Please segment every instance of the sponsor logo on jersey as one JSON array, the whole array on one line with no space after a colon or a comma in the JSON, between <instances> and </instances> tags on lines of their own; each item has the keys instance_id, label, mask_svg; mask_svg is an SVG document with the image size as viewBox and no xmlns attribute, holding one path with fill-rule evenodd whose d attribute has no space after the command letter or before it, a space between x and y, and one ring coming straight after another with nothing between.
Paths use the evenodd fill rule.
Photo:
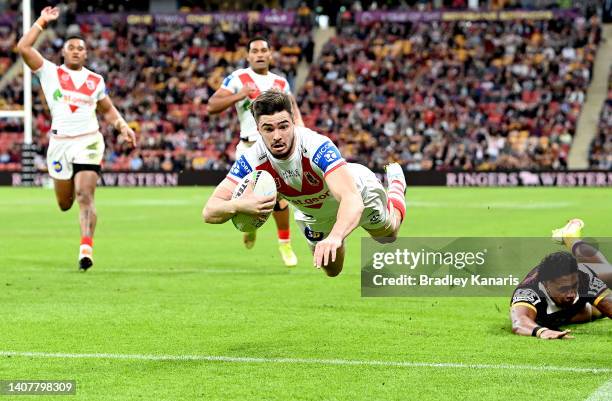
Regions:
<instances>
[{"instance_id":1,"label":"sponsor logo on jersey","mask_svg":"<svg viewBox=\"0 0 612 401\"><path fill-rule=\"evenodd\" d=\"M522 288L516 290L513 296L512 303L522 302L526 302L535 305L541 301L539 295L533 289L527 288Z\"/></svg>"},{"instance_id":2,"label":"sponsor logo on jersey","mask_svg":"<svg viewBox=\"0 0 612 401\"><path fill-rule=\"evenodd\" d=\"M305 227L304 234L305 232L305 237L309 240L313 242L316 242L320 241L324 239L324 234L325 233L321 232L312 231L309 227Z\"/></svg>"},{"instance_id":3,"label":"sponsor logo on jersey","mask_svg":"<svg viewBox=\"0 0 612 401\"><path fill-rule=\"evenodd\" d=\"M291 178L298 178L300 177L300 173L299 169L288 169L286 170L281 170L280 173L282 177L285 181L289 180Z\"/></svg>"},{"instance_id":4,"label":"sponsor logo on jersey","mask_svg":"<svg viewBox=\"0 0 612 401\"><path fill-rule=\"evenodd\" d=\"M53 170L56 172L61 172L63 168L62 164L58 161L53 161L52 164Z\"/></svg>"},{"instance_id":5,"label":"sponsor logo on jersey","mask_svg":"<svg viewBox=\"0 0 612 401\"><path fill-rule=\"evenodd\" d=\"M63 96L59 88L55 90L53 94L53 100L55 101L59 101L62 97Z\"/></svg>"},{"instance_id":6,"label":"sponsor logo on jersey","mask_svg":"<svg viewBox=\"0 0 612 401\"><path fill-rule=\"evenodd\" d=\"M292 203L298 206L304 206L309 208L313 208L317 209L321 207L326 200L331 196L330 192L329 190L325 192L316 196L306 198L296 199L292 199L288 198Z\"/></svg>"},{"instance_id":7,"label":"sponsor logo on jersey","mask_svg":"<svg viewBox=\"0 0 612 401\"><path fill-rule=\"evenodd\" d=\"M244 156L242 156L237 160L236 160L233 166L230 171L231 174L239 178L242 178L253 171L252 168Z\"/></svg>"},{"instance_id":8,"label":"sponsor logo on jersey","mask_svg":"<svg viewBox=\"0 0 612 401\"><path fill-rule=\"evenodd\" d=\"M342 158L339 151L335 145L331 141L327 141L318 148L312 160L314 164L318 166L323 172L327 172L327 169L334 163Z\"/></svg>"}]
</instances>

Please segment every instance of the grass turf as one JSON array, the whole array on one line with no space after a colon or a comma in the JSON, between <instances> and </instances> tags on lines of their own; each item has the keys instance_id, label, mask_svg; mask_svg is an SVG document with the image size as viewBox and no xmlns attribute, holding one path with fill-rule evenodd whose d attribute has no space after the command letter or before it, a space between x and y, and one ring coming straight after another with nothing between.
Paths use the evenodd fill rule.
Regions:
<instances>
[{"instance_id":1,"label":"grass turf","mask_svg":"<svg viewBox=\"0 0 612 401\"><path fill-rule=\"evenodd\" d=\"M277 253L273 222L261 229L254 250L244 251L239 234L230 223L219 226L204 225L200 217L201 207L212 191L208 188L148 189L100 189L96 195L99 220L95 243L95 267L84 275L75 271L78 246L77 208L60 214L50 190L0 188L0 351L90 354L185 355L269 358L293 358L287 361L239 362L196 360L152 360L0 356L0 379L75 379L78 395L54 398L73 400L247 400L399 400L414 399L493 400L537 398L541 400L583 400L612 375L523 369L352 365L337 365L293 360L333 359L373 361L612 368L609 356L612 326L608 320L574 327L576 338L570 341L544 341L511 335L506 298L360 298L359 237L365 232L355 231L349 241L344 273L331 280L315 269L303 238L293 229L293 244L301 264L291 271L282 266ZM567 219L578 216L586 221L589 236L612 236L609 220L612 210L609 189L470 189L412 188L408 194L409 210L402 236L544 236Z\"/></svg>"}]
</instances>

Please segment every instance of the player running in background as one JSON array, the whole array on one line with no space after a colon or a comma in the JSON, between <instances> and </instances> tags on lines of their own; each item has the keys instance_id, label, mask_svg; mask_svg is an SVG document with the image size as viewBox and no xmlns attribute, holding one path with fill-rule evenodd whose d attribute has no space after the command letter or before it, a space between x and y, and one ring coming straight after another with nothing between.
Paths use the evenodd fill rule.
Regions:
<instances>
[{"instance_id":1,"label":"player running in background","mask_svg":"<svg viewBox=\"0 0 612 401\"><path fill-rule=\"evenodd\" d=\"M612 284L612 266L601 253L591 245L581 240L581 230L584 225L580 219L573 219L564 227L553 231L553 239L565 245L571 252L556 252L547 256L527 275L514 292L511 303L511 311L512 329L515 334L550 339L571 338L569 330L560 330L559 326L574 323L586 323L598 318L605 317L612 318L612 293L609 288Z\"/></svg>"},{"instance_id":2,"label":"player running in background","mask_svg":"<svg viewBox=\"0 0 612 401\"><path fill-rule=\"evenodd\" d=\"M403 171L397 162L387 166L387 179L390 185L386 191L380 182L370 170L358 164L347 164L334 144L326 137L308 129L294 124L292 103L289 95L275 90L269 90L260 95L253 103L252 110L261 138L236 161L226 178L218 186L204 208L203 215L206 222L214 224L224 223L238 213L258 215L270 213L275 201L273 196L267 197L248 194L236 199L232 199L233 190L241 179L254 170L264 170L270 173L276 181L278 193L295 206L295 219L313 251L315 265L324 269L328 276L337 276L343 268L344 254L344 240L356 227L361 226L373 237L386 242L396 238L406 210L404 195L406 186Z\"/></svg>"},{"instance_id":3,"label":"player running in background","mask_svg":"<svg viewBox=\"0 0 612 401\"><path fill-rule=\"evenodd\" d=\"M20 40L17 47L25 62L39 78L52 119L50 139L47 154L47 165L49 173L53 180L57 201L62 212L69 210L76 199L80 209L79 219L81 232L81 239L79 251L79 268L84 271L93 265L93 238L97 219L94 201L94 195L105 147L96 116L96 110L102 113L107 122L111 123L121 134L120 140L135 144L135 135L107 96L103 77L84 67L87 57L86 45L83 39L76 37L70 37L65 41L62 51L64 64L59 66L43 58L33 45L38 37L48 24L59 17L59 8L46 7L42 10L41 15L30 29Z\"/></svg>"},{"instance_id":4,"label":"player running in background","mask_svg":"<svg viewBox=\"0 0 612 401\"><path fill-rule=\"evenodd\" d=\"M236 161L248 150L252 147L260 136L254 118L250 111L251 102L262 92L275 87L287 94L291 94L288 81L284 78L269 71L269 67L272 60L272 53L266 38L256 37L251 39L247 45L249 68L237 70L225 78L221 86L210 99L208 105L208 112L212 114L219 113L234 105L238 114L240 125L240 140L236 149ZM297 258L291 247L290 238L289 213L287 201L280 200L274 207L274 218L277 226L280 254L286 266L296 266ZM253 247L256 237L256 232L244 233L244 245L249 249ZM294 117L297 125L304 125L295 99L291 96Z\"/></svg>"}]
</instances>

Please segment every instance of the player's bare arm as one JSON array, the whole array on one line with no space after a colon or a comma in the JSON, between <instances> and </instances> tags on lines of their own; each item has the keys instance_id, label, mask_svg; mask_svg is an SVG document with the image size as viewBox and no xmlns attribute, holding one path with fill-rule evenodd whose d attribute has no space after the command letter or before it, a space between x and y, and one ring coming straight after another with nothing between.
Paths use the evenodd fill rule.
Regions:
<instances>
[{"instance_id":1,"label":"player's bare arm","mask_svg":"<svg viewBox=\"0 0 612 401\"><path fill-rule=\"evenodd\" d=\"M49 23L56 20L59 16L59 7L45 7L42 11L40 16L29 30L19 41L17 45L17 48L24 61L29 68L35 71L42 67L44 60L42 56L33 46L39 36Z\"/></svg>"},{"instance_id":2,"label":"player's bare arm","mask_svg":"<svg viewBox=\"0 0 612 401\"><path fill-rule=\"evenodd\" d=\"M228 108L232 106L237 102L242 100L253 93L257 91L256 87L249 85L244 85L238 93L234 94L230 91L224 88L219 88L213 95L209 100L208 105L208 112L211 114L215 114L220 113Z\"/></svg>"},{"instance_id":3,"label":"player's bare arm","mask_svg":"<svg viewBox=\"0 0 612 401\"><path fill-rule=\"evenodd\" d=\"M543 339L552 339L573 338L570 334L572 330L557 331L544 327L540 327L535 321L537 313L532 307L520 305L512 305L511 312L512 330L514 334L525 336L534 336Z\"/></svg>"},{"instance_id":4,"label":"player's bare arm","mask_svg":"<svg viewBox=\"0 0 612 401\"><path fill-rule=\"evenodd\" d=\"M232 194L237 184L226 178L216 188L204 207L202 215L206 223L215 224L221 224L227 221L238 213L266 216L273 211L276 200L276 196L260 196L253 193L252 188L248 187L240 198L232 199Z\"/></svg>"},{"instance_id":5,"label":"player's bare arm","mask_svg":"<svg viewBox=\"0 0 612 401\"><path fill-rule=\"evenodd\" d=\"M607 291L607 296L605 291L603 295L605 295L602 299L598 301L596 299L595 304L595 308L605 317L612 319L612 294L609 290L605 290Z\"/></svg>"},{"instance_id":6,"label":"player's bare arm","mask_svg":"<svg viewBox=\"0 0 612 401\"><path fill-rule=\"evenodd\" d=\"M107 122L120 132L120 139L135 147L136 144L136 136L134 132L120 114L119 112L113 104L109 96L105 96L102 100L98 101L97 109L104 117Z\"/></svg>"},{"instance_id":7,"label":"player's bare arm","mask_svg":"<svg viewBox=\"0 0 612 401\"><path fill-rule=\"evenodd\" d=\"M342 246L344 240L359 224L364 207L362 198L358 192L352 176L345 164L337 168L324 178L334 198L338 200L339 206L336 222L327 238L317 244L314 253L314 264L318 267L326 266L330 263L335 262L337 250Z\"/></svg>"}]
</instances>

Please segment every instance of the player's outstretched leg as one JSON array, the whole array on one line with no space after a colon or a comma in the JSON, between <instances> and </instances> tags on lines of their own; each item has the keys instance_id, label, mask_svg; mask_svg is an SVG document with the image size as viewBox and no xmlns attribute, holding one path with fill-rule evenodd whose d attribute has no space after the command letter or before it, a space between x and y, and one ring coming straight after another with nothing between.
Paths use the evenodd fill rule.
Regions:
<instances>
[{"instance_id":1,"label":"player's outstretched leg","mask_svg":"<svg viewBox=\"0 0 612 401\"><path fill-rule=\"evenodd\" d=\"M575 218L570 220L565 226L552 231L552 240L563 245L574 255L578 263L585 263L597 273L598 277L604 281L608 286L612 286L612 266L603 254L595 247L582 239L582 230L585 225L581 219Z\"/></svg>"},{"instance_id":2,"label":"player's outstretched leg","mask_svg":"<svg viewBox=\"0 0 612 401\"><path fill-rule=\"evenodd\" d=\"M66 211L70 209L74 202L75 197L74 180L64 180L54 179L54 189L57 201L59 207L62 211Z\"/></svg>"},{"instance_id":3,"label":"player's outstretched leg","mask_svg":"<svg viewBox=\"0 0 612 401\"><path fill-rule=\"evenodd\" d=\"M375 230L367 230L373 238L380 242L393 242L397 237L406 212L405 194L406 188L405 176L401 167L398 163L392 163L385 166L387 182L387 212L389 216L387 224L382 228Z\"/></svg>"},{"instance_id":4,"label":"player's outstretched leg","mask_svg":"<svg viewBox=\"0 0 612 401\"><path fill-rule=\"evenodd\" d=\"M284 264L288 267L292 267L296 266L298 262L297 257L292 249L290 240L289 209L289 205L287 201L282 199L277 202L273 213L277 228L279 245L279 251Z\"/></svg>"},{"instance_id":5,"label":"player's outstretched leg","mask_svg":"<svg viewBox=\"0 0 612 401\"><path fill-rule=\"evenodd\" d=\"M80 211L79 217L81 232L81 244L79 250L79 269L85 271L93 265L93 239L97 218L94 200L94 195L98 176L97 172L85 170L76 172L74 179L75 187L76 199L79 205Z\"/></svg>"}]
</instances>

